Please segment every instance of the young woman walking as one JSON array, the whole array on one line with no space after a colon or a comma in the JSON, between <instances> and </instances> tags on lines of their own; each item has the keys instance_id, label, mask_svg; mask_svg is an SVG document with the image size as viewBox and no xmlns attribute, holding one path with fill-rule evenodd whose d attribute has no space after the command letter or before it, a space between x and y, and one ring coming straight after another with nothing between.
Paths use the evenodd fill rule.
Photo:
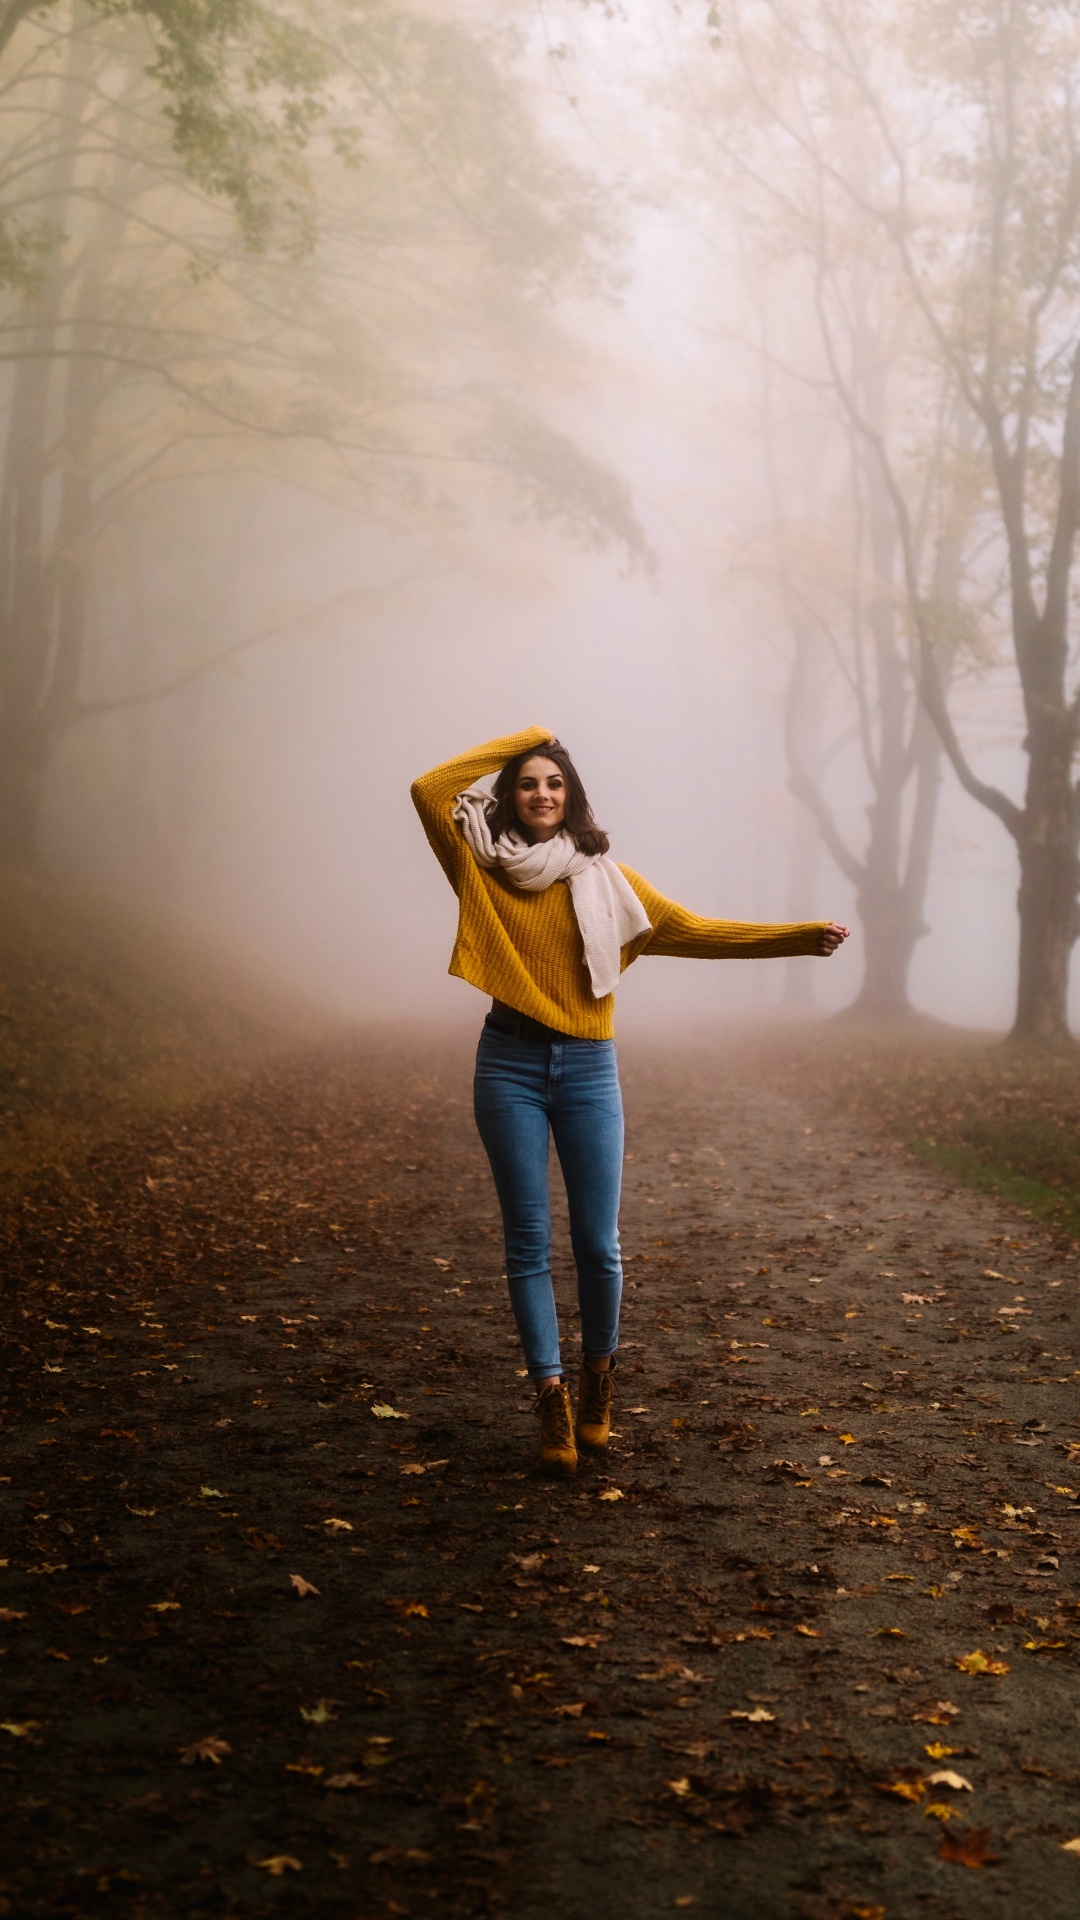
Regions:
<instances>
[{"instance_id":1,"label":"young woman walking","mask_svg":"<svg viewBox=\"0 0 1080 1920\"><path fill-rule=\"evenodd\" d=\"M849 934L838 924L759 925L702 919L661 895L632 870L614 864L570 756L549 731L535 727L476 748L420 776L410 790L428 839L460 901L458 931L449 970L493 997L478 1046L474 1092L476 1123L491 1166L503 1218L510 1299L541 1416L540 1464L548 1473L573 1474L579 1445L597 1451L608 1443L622 1283L618 1222L624 1129L613 1029L613 995L622 970L643 953L704 958L831 954ZM566 1189L578 1288L583 1356L575 1427L561 1364L558 1324L550 1271L550 1215L547 1176L549 1129L554 1138ZM492 793L473 784L496 772Z\"/></svg>"}]
</instances>

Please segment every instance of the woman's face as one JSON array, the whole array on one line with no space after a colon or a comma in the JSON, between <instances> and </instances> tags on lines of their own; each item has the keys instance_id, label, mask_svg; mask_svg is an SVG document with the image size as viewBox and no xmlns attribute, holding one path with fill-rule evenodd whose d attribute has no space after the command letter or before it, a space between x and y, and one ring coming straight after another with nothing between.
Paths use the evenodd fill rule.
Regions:
<instances>
[{"instance_id":1,"label":"woman's face","mask_svg":"<svg viewBox=\"0 0 1080 1920\"><path fill-rule=\"evenodd\" d=\"M565 816L566 794L564 776L556 763L537 754L525 761L520 768L514 790L514 801L517 818L535 841L549 840L560 830Z\"/></svg>"}]
</instances>

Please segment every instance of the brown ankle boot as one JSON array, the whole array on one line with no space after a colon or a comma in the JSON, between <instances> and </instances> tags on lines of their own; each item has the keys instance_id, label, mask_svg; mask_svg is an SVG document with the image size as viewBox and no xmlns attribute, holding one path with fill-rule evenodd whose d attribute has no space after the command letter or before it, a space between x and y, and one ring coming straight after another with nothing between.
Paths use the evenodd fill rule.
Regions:
<instances>
[{"instance_id":1,"label":"brown ankle boot","mask_svg":"<svg viewBox=\"0 0 1080 1920\"><path fill-rule=\"evenodd\" d=\"M577 1415L575 1432L578 1445L591 1450L602 1450L607 1446L610 1433L611 1409L614 1386L615 1363L613 1359L608 1370L596 1370L585 1360L581 1367Z\"/></svg>"},{"instance_id":2,"label":"brown ankle boot","mask_svg":"<svg viewBox=\"0 0 1080 1920\"><path fill-rule=\"evenodd\" d=\"M540 1464L543 1472L560 1476L572 1476L577 1470L577 1452L573 1435L569 1391L564 1381L550 1382L537 1396L537 1407L541 1422L540 1449Z\"/></svg>"}]
</instances>

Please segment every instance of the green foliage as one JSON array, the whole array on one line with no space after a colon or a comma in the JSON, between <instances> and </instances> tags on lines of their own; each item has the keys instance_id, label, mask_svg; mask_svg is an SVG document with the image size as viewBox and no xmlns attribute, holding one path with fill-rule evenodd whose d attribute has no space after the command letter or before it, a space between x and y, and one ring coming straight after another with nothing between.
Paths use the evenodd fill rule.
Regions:
<instances>
[{"instance_id":1,"label":"green foliage","mask_svg":"<svg viewBox=\"0 0 1080 1920\"><path fill-rule=\"evenodd\" d=\"M477 443L477 451L504 468L529 514L542 524L558 524L591 550L599 551L620 544L630 559L651 571L655 563L647 539L634 510L629 489L617 474L592 458L575 442L524 409L504 403L497 409L494 424Z\"/></svg>"},{"instance_id":2,"label":"green foliage","mask_svg":"<svg viewBox=\"0 0 1080 1920\"><path fill-rule=\"evenodd\" d=\"M62 236L60 230L48 220L28 222L4 216L0 212L0 288L6 287L32 297L41 287L48 257L54 252Z\"/></svg>"}]
</instances>

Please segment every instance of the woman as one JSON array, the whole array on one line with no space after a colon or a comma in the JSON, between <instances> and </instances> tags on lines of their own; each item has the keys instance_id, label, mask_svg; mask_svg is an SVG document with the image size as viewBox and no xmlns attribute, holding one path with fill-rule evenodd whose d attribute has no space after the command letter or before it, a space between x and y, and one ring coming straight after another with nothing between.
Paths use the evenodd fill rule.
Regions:
<instances>
[{"instance_id":1,"label":"woman","mask_svg":"<svg viewBox=\"0 0 1080 1920\"><path fill-rule=\"evenodd\" d=\"M609 838L595 823L582 783L565 749L548 730L535 726L446 762L413 782L412 796L430 843L459 899L458 933L449 970L493 997L478 1046L474 1115L492 1170L504 1222L509 1293L541 1419L540 1465L551 1474L573 1474L579 1445L597 1451L608 1444L622 1282L618 1224L624 1128L613 1032L613 994L622 970L643 953L709 958L833 953L849 932L835 923L766 926L703 920L661 895L636 873L608 859ZM547 1177L549 1127L554 1138L566 1188L579 1295L583 1353L575 1428L561 1364L558 1325L550 1272L550 1216ZM492 794L473 783L497 772Z\"/></svg>"}]
</instances>

